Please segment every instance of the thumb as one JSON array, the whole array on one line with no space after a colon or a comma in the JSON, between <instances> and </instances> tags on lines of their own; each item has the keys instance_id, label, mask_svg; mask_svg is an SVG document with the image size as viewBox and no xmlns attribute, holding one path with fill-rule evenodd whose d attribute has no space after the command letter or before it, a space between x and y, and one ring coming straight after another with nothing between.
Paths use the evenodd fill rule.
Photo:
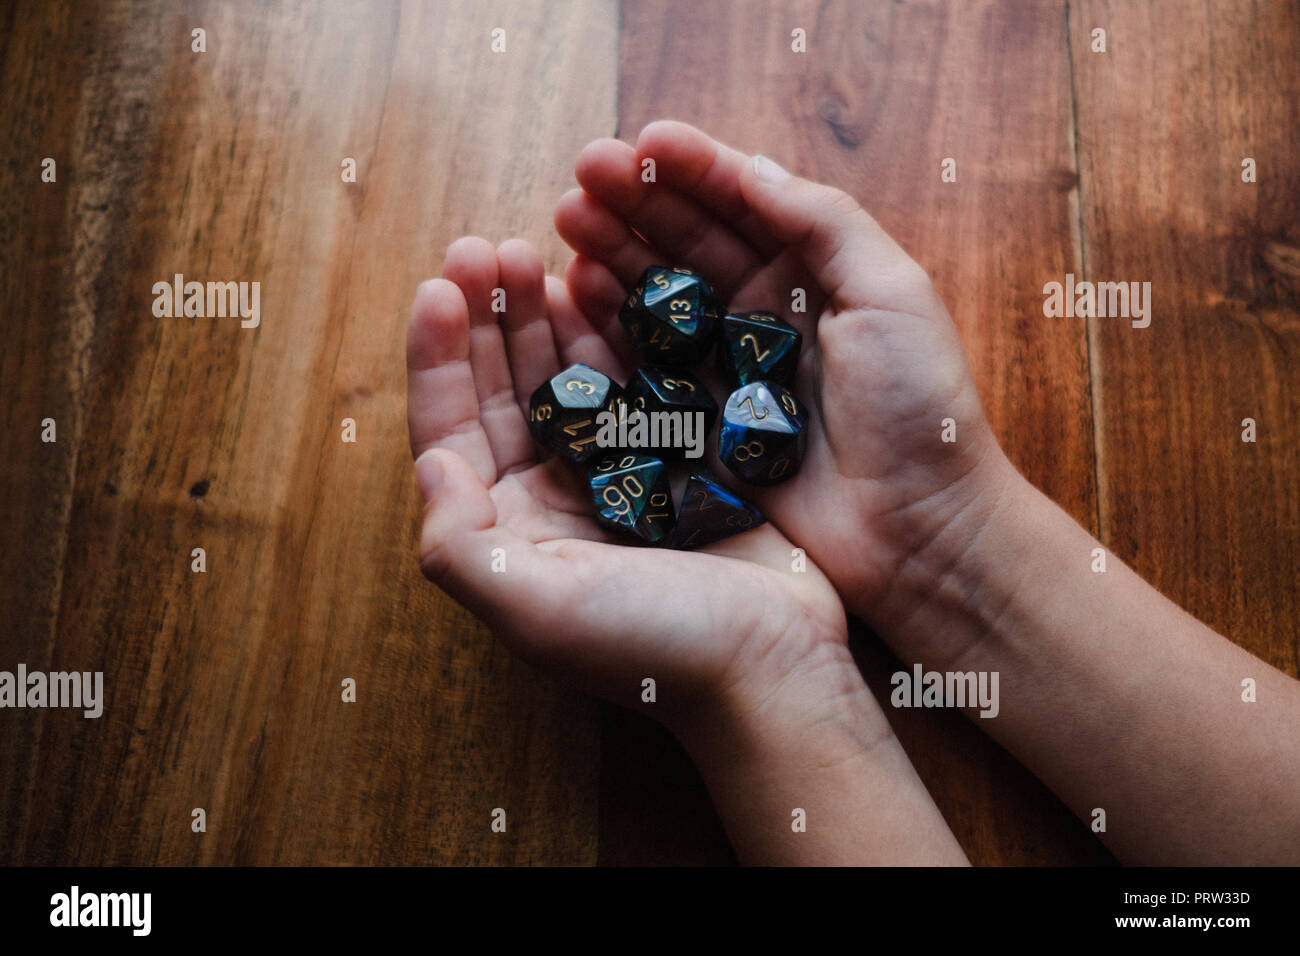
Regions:
<instances>
[{"instance_id":1,"label":"thumb","mask_svg":"<svg viewBox=\"0 0 1300 956\"><path fill-rule=\"evenodd\" d=\"M425 505L419 548L422 569L426 576L454 594L466 586L464 552L471 539L489 533L496 525L497 510L482 479L464 457L448 450L435 448L424 452L415 462L416 476Z\"/></svg>"},{"instance_id":2,"label":"thumb","mask_svg":"<svg viewBox=\"0 0 1300 956\"><path fill-rule=\"evenodd\" d=\"M476 615L523 656L535 658L546 649L545 639L579 626L582 616L573 609L585 609L586 591L582 576L558 554L538 547L534 542L498 523L498 509L480 475L463 455L436 447L425 452L415 462L416 477L425 503L419 550L423 574Z\"/></svg>"},{"instance_id":3,"label":"thumb","mask_svg":"<svg viewBox=\"0 0 1300 956\"><path fill-rule=\"evenodd\" d=\"M839 189L794 176L766 156L757 155L743 169L740 180L742 196L776 238L800 251L808 269L840 308L868 307L906 311L905 303L914 304L917 291L930 285L927 275L859 204L853 196Z\"/></svg>"}]
</instances>

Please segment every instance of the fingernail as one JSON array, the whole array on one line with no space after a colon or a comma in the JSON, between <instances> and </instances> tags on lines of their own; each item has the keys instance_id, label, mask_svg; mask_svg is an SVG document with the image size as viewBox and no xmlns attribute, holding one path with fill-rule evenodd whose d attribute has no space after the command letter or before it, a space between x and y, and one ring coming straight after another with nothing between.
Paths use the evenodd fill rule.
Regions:
<instances>
[{"instance_id":1,"label":"fingernail","mask_svg":"<svg viewBox=\"0 0 1300 956\"><path fill-rule=\"evenodd\" d=\"M760 181L771 184L778 184L790 178L790 174L782 167L771 159L759 154L754 157L753 163L755 174Z\"/></svg>"},{"instance_id":2,"label":"fingernail","mask_svg":"<svg viewBox=\"0 0 1300 956\"><path fill-rule=\"evenodd\" d=\"M443 481L443 470L441 464L432 456L427 454L420 457L415 463L416 476L423 498L427 502L433 499Z\"/></svg>"}]
</instances>

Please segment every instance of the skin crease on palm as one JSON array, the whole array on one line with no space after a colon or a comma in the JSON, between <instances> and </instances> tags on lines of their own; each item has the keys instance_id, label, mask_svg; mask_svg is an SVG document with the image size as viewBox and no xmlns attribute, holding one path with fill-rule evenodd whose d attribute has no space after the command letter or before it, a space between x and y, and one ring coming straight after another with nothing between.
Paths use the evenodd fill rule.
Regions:
<instances>
[{"instance_id":1,"label":"skin crease on palm","mask_svg":"<svg viewBox=\"0 0 1300 956\"><path fill-rule=\"evenodd\" d=\"M608 139L584 148L575 167L580 187L561 198L555 216L557 230L576 252L563 282L544 275L539 253L522 239L499 246L468 236L449 246L441 278L424 283L416 297L408 343L410 428L418 475L436 468L458 490L456 519L426 519L421 546L423 568L520 652L605 697L624 699L647 672L677 692L660 714L690 713L696 698L761 699L791 671L831 672L829 691L856 696L866 691L851 679L841 601L870 619L900 567L964 503L959 493L998 448L985 422L955 329L922 270L845 194L835 196L842 218L834 230L813 229L795 216L759 218L745 196L756 189L753 161L683 124L662 121L646 127L636 148ZM794 389L814 408L802 471L796 478L770 489L737 489L764 509L770 524L694 553L621 546L595 522L583 477L561 461L540 459L526 428L527 400L536 387L567 364L583 361L623 381L638 363L615 316L619 305L646 265L688 265L702 273L731 308L775 308L801 329L805 341ZM953 417L970 437L955 446L934 440L944 417ZM486 566L493 546L506 549L507 574L484 574L464 566ZM808 572L792 573L792 540L808 551ZM641 157L656 160L658 183L641 182ZM493 288L505 288L507 309L500 317L489 306ZM795 288L804 290L806 313L788 310ZM713 471L735 485L711 452Z\"/></svg>"}]
</instances>

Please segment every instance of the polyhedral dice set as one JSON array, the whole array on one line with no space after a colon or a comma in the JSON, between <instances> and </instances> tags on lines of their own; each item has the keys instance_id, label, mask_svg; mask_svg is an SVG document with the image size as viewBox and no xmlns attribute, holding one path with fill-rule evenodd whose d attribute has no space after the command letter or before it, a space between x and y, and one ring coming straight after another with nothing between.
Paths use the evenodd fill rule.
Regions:
<instances>
[{"instance_id":1,"label":"polyhedral dice set","mask_svg":"<svg viewBox=\"0 0 1300 956\"><path fill-rule=\"evenodd\" d=\"M719 417L718 458L740 481L757 486L775 485L796 475L804 453L809 412L790 389L802 344L800 332L770 311L725 313L708 283L689 269L654 266L648 268L619 311L619 320L645 364L635 370L625 387L588 365L572 365L543 384L531 396L528 425L536 442L586 469L598 523L647 543L681 549L697 548L763 524L761 511L724 487L700 465L692 467L679 508L674 508L669 480L669 465L683 458L685 449L704 440ZM716 370L731 392L721 409L703 381L688 369L703 364L716 347Z\"/></svg>"}]
</instances>

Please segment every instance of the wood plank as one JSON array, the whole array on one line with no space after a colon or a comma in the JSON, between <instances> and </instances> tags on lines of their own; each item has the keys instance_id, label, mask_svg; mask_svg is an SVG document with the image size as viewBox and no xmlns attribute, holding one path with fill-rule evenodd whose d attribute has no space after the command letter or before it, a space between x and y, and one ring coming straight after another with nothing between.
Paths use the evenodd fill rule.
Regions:
<instances>
[{"instance_id":1,"label":"wood plank","mask_svg":"<svg viewBox=\"0 0 1300 956\"><path fill-rule=\"evenodd\" d=\"M0 617L0 666L105 670L110 704L98 722L55 711L10 712L0 742L0 863L589 862L597 858L597 748L602 752L599 860L603 862L727 862L731 855L695 773L666 735L624 714L608 716L598 745L597 708L512 660L469 615L420 580L412 559L417 507L405 447L400 347L408 295L456 234L550 236L549 215L581 143L614 128L616 55L623 65L616 117L625 136L669 114L853 192L929 270L962 331L989 414L1013 461L1174 600L1278 667L1300 673L1294 566L1300 551L1297 331L1297 14L1286 4L999 4L627 3L617 48L612 3L562 5L370 3L233 10L218 4L11 5L1 14L8 146L0 220L7 336L0 348L0 423L24 451L0 461ZM927 711L890 715L966 850L977 863L1096 862L1108 857L1046 790L966 721ZM1064 274L1153 282L1153 327L1041 318L1041 284ZM264 326L151 317L152 283L172 274L262 282ZM879 694L898 663L865 633L855 639L862 667ZM494 25L508 28L511 53L492 57L483 39ZM510 807L511 833L490 835L487 812ZM358 677L360 703L338 704L340 677ZM1110 53L1089 54L1088 30L1107 26ZM189 574L189 548L207 547L208 575ZM59 183L39 184L40 158L59 158ZM358 158L360 183L338 181L341 156ZM359 445L338 442L342 417L358 419ZM1093 487L1093 401L1100 444L1100 493ZM809 30L809 54L788 52L792 27ZM189 833L191 807L208 809L209 833ZM209 53L190 53L189 29L208 29ZM39 421L57 418L59 443L39 443ZM958 184L938 181L942 157L958 159ZM1260 183L1240 183L1244 155L1258 160ZM1257 445L1239 441L1245 416L1259 422ZM1083 206L1075 190L1074 93ZM566 256L552 236L542 247L552 267Z\"/></svg>"},{"instance_id":2,"label":"wood plank","mask_svg":"<svg viewBox=\"0 0 1300 956\"><path fill-rule=\"evenodd\" d=\"M1070 77L1064 2L942 3L664 2L625 4L621 38L620 132L629 140L652 119L670 117L692 122L744 150L768 153L792 170L851 191L930 273L961 331L993 426L1011 457L1030 479L1091 529L1097 523L1085 323L1042 318L1042 284L1074 267L1078 248ZM1052 794L968 722L953 714L903 710L890 715L920 773L975 863L1105 862L1110 856ZM663 853L642 833L662 827L657 819L632 823L608 814L602 821L601 859L664 862ZM857 642L862 666L878 695L887 700L888 674L900 666L877 641L865 636ZM604 753L641 749L649 762L665 762L659 737L623 724L605 739ZM661 787L639 803L681 814L684 800ZM607 773L602 780L602 802L629 798L625 780ZM939 181L944 157L957 159L957 184ZM806 29L808 53L791 52L791 30Z\"/></svg>"},{"instance_id":3,"label":"wood plank","mask_svg":"<svg viewBox=\"0 0 1300 956\"><path fill-rule=\"evenodd\" d=\"M32 542L28 553L5 548L0 609L19 626L4 633L0 659L48 669L104 670L108 704L99 721L39 710L5 716L0 861L28 863L583 863L596 859L598 720L595 705L514 661L471 616L420 578L414 555L419 511L407 446L403 347L409 297L454 237L472 229L495 239L548 236L553 201L572 180L572 157L584 142L614 129L617 9L601 0L540 5L370 2L231 6L214 2L11 8L4 57L13 176L3 192L4 300L12 312L4 349L4 424L25 450L0 462L6 541ZM179 272L196 279L260 281L262 326L246 331L233 319L154 319L152 285ZM59 183L37 185L41 156L59 156ZM58 416L59 443L40 445L37 422ZM490 812L507 807L509 832L490 833ZM206 548L207 574L190 573L190 550ZM490 30L507 29L507 53L489 52ZM190 52L192 27L207 29L207 54ZM340 702L341 679L358 680L357 704ZM341 443L341 418L357 420L357 444ZM207 833L191 833L191 808L207 809ZM358 183L341 182L340 160L357 159ZM553 235L543 249L552 266L565 254Z\"/></svg>"},{"instance_id":4,"label":"wood plank","mask_svg":"<svg viewBox=\"0 0 1300 956\"><path fill-rule=\"evenodd\" d=\"M1169 597L1246 649L1293 675L1300 674L1300 600L1295 571L1300 559L1300 258L1300 70L1300 11L1294 4L1233 2L1204 5L1177 0L1160 4L1081 3L1072 17L1087 271L1089 280L1151 282L1151 326L1137 329L1122 317L1091 320L1095 378L1098 384L1101 531L1105 544ZM1088 39L1094 26L1107 29L1107 53L1090 53ZM1242 159L1257 163L1258 183L1242 182ZM1244 418L1257 422L1257 442L1242 442Z\"/></svg>"}]
</instances>

